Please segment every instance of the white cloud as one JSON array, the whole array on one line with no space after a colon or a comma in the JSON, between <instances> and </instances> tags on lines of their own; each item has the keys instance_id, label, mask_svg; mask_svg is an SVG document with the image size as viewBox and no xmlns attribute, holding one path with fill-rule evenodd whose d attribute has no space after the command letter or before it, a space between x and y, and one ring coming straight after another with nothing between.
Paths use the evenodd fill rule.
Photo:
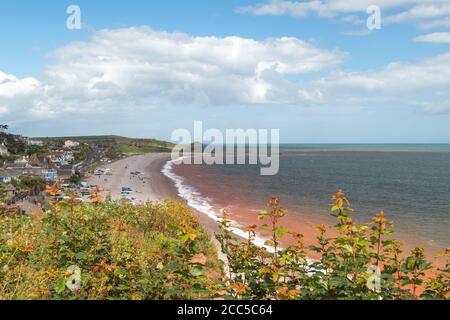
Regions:
<instances>
[{"instance_id":1,"label":"white cloud","mask_svg":"<svg viewBox=\"0 0 450 320\"><path fill-rule=\"evenodd\" d=\"M423 109L428 113L433 114L439 115L442 114L449 114L450 112L450 100L445 100L447 101L426 102L422 104Z\"/></svg>"},{"instance_id":2,"label":"white cloud","mask_svg":"<svg viewBox=\"0 0 450 320\"><path fill-rule=\"evenodd\" d=\"M443 105L441 101L450 101L450 61L450 52L413 63L392 63L380 69L361 72L341 72L333 74L314 83L314 87L319 88L329 101L346 101L361 105L370 105L376 103L385 105L420 106L428 113L443 113L448 111L447 104Z\"/></svg>"},{"instance_id":3,"label":"white cloud","mask_svg":"<svg viewBox=\"0 0 450 320\"><path fill-rule=\"evenodd\" d=\"M436 33L433 33L419 36L413 39L416 42L438 43L441 44L449 44L450 42L450 32L440 32Z\"/></svg>"},{"instance_id":4,"label":"white cloud","mask_svg":"<svg viewBox=\"0 0 450 320\"><path fill-rule=\"evenodd\" d=\"M334 16L339 14L343 14L363 12L365 13L367 8L372 5L376 5L384 9L394 8L417 3L419 0L333 0L329 0L297 1L274 0L269 2L261 3L251 6L237 8L238 12L247 13L251 13L257 15L279 15L304 16L310 13L315 13L321 16ZM439 2L444 0L434 0Z\"/></svg>"},{"instance_id":5,"label":"white cloud","mask_svg":"<svg viewBox=\"0 0 450 320\"><path fill-rule=\"evenodd\" d=\"M9 111L9 109L8 108L4 106L0 106L0 116L7 114Z\"/></svg>"},{"instance_id":6,"label":"white cloud","mask_svg":"<svg viewBox=\"0 0 450 320\"><path fill-rule=\"evenodd\" d=\"M0 99L5 98L11 99L18 95L29 94L34 91L40 86L40 82L34 78L30 77L22 79L17 79L15 76L6 74L0 71Z\"/></svg>"},{"instance_id":7,"label":"white cloud","mask_svg":"<svg viewBox=\"0 0 450 320\"><path fill-rule=\"evenodd\" d=\"M418 23L418 27L421 29L426 29L445 28L450 28L450 16L446 17L440 18L439 19L429 20L422 22Z\"/></svg>"},{"instance_id":8,"label":"white cloud","mask_svg":"<svg viewBox=\"0 0 450 320\"><path fill-rule=\"evenodd\" d=\"M50 117L74 113L80 115L95 112L112 112L165 106L170 105L218 105L302 103L303 95L298 94L299 85L287 79L321 71L338 65L346 59L347 54L336 50L323 50L312 44L295 38L272 38L261 41L236 37L194 37L186 34L160 32L144 27L97 31L90 41L73 43L57 50L50 55L54 62L46 67L39 80L32 78L18 79L0 72L0 104L14 111L15 116Z\"/></svg>"},{"instance_id":9,"label":"white cloud","mask_svg":"<svg viewBox=\"0 0 450 320\"><path fill-rule=\"evenodd\" d=\"M431 93L446 89L450 84L450 52L414 63L391 63L382 69L356 73L343 73L327 80L335 87L357 88L369 92L384 94L417 93L420 91L430 92Z\"/></svg>"},{"instance_id":10,"label":"white cloud","mask_svg":"<svg viewBox=\"0 0 450 320\"><path fill-rule=\"evenodd\" d=\"M450 19L450 5L448 0L328 0L296 1L272 0L254 5L238 8L237 11L241 13L250 13L256 15L289 15L295 17L304 17L310 14L316 14L321 17L333 17L340 16L342 21L354 24L363 24L366 20L368 16L366 12L367 8L372 5L379 6L382 11L383 20L383 24L410 22L417 23L420 28L433 28L437 27L448 26L448 19Z\"/></svg>"},{"instance_id":11,"label":"white cloud","mask_svg":"<svg viewBox=\"0 0 450 320\"><path fill-rule=\"evenodd\" d=\"M4 73L0 71L0 115L3 117L11 117L16 119L24 115L24 111L30 112L34 106L35 98L42 97L42 85L40 81L32 77L20 79L12 75Z\"/></svg>"},{"instance_id":12,"label":"white cloud","mask_svg":"<svg viewBox=\"0 0 450 320\"><path fill-rule=\"evenodd\" d=\"M386 23L398 23L408 21L416 21L426 19L436 18L450 15L450 2L445 4L421 4L417 5L406 11L404 11L395 15L389 16L384 19Z\"/></svg>"},{"instance_id":13,"label":"white cloud","mask_svg":"<svg viewBox=\"0 0 450 320\"><path fill-rule=\"evenodd\" d=\"M298 17L302 17L305 16L311 12L315 12L321 15L326 15L327 13L321 1L298 2L286 1L273 1L266 4L261 4L254 6L241 7L237 9L238 12L243 13L251 13L257 15L282 15L286 14Z\"/></svg>"},{"instance_id":14,"label":"white cloud","mask_svg":"<svg viewBox=\"0 0 450 320\"><path fill-rule=\"evenodd\" d=\"M124 29L97 31L90 41L73 43L57 50L50 55L55 61L46 67L39 80L31 77L20 79L0 72L0 115L8 120L65 117L88 118L97 115L128 115L151 109L172 106L226 106L267 104L347 108L370 106L375 104L418 106L431 113L447 113L447 105L437 101L450 101L450 53L411 63L394 63L380 69L357 72L336 71L337 67L346 59L347 54L333 50L323 50L312 44L295 38L275 38L259 41L237 37L194 37L186 34L159 32L146 28L128 28ZM323 76L324 71L330 75Z\"/></svg>"}]
</instances>

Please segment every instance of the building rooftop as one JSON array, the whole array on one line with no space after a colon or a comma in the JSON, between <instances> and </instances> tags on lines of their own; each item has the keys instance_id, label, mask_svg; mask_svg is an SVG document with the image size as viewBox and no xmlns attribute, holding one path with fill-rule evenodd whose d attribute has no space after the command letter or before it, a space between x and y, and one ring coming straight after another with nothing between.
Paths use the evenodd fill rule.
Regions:
<instances>
[{"instance_id":1,"label":"building rooftop","mask_svg":"<svg viewBox=\"0 0 450 320\"><path fill-rule=\"evenodd\" d=\"M16 189L13 185L9 184L3 189L3 192L15 192L16 190Z\"/></svg>"}]
</instances>

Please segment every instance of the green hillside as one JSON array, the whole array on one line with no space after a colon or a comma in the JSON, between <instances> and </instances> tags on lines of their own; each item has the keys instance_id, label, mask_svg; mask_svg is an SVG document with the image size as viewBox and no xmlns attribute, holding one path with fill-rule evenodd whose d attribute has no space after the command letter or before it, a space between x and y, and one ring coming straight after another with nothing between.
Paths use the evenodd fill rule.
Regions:
<instances>
[{"instance_id":1,"label":"green hillside","mask_svg":"<svg viewBox=\"0 0 450 320\"><path fill-rule=\"evenodd\" d=\"M100 146L104 148L109 148L118 153L128 155L132 155L156 152L170 152L174 145L168 142L154 139L137 139L111 135L107 135L103 136L82 136L62 137L42 138L38 138L47 141L53 141L58 140L62 141L66 140L70 140L88 144L94 146Z\"/></svg>"}]
</instances>

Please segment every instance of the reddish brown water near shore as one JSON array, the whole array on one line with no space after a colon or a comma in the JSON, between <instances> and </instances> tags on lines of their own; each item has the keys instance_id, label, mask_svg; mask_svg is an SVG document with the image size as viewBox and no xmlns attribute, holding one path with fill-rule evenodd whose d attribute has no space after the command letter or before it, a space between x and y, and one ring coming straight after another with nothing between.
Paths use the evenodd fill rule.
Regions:
<instances>
[{"instance_id":1,"label":"reddish brown water near shore","mask_svg":"<svg viewBox=\"0 0 450 320\"><path fill-rule=\"evenodd\" d=\"M397 152L393 153L371 152L293 152L285 151L285 159L281 159L280 174L272 177L262 177L258 175L258 169L241 166L173 165L171 169L172 178L177 176L179 193L194 208L215 218L220 218L221 210L225 208L241 228L253 224L261 224L257 219L257 212L267 209L267 203L271 196L279 197L283 207L290 211L281 223L293 232L303 233L306 244L314 244L317 233L316 227L322 224L330 226L336 222L329 212L330 196L340 188L348 191L355 210L354 218L359 222L368 222L374 214L381 210L385 210L387 217L395 223L396 237L403 241L405 253L417 246L425 248L428 258L444 250L450 242L449 229L450 201L444 185L450 178L450 174L439 170L439 166L450 168L450 153L413 153ZM418 179L411 179L407 169L400 166L413 171ZM262 232L259 235L261 244L268 235ZM284 243L290 243L293 239L287 236ZM426 162L429 169L419 167ZM348 162L352 163L348 169L343 164ZM336 168L343 170L334 175ZM433 185L434 190L429 189Z\"/></svg>"}]
</instances>

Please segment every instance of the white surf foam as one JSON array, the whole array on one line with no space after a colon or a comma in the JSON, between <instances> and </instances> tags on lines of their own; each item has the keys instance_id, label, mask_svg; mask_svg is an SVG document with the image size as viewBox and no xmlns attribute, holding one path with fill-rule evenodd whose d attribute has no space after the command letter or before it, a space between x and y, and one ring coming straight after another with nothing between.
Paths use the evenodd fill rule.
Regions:
<instances>
[{"instance_id":1,"label":"white surf foam","mask_svg":"<svg viewBox=\"0 0 450 320\"><path fill-rule=\"evenodd\" d=\"M194 209L206 215L214 221L220 223L222 219L223 209L217 210L210 203L211 199L203 196L195 187L187 185L184 178L175 174L173 170L173 166L181 163L183 159L190 158L190 155L173 160L168 161L160 171L166 176L173 181L181 198L185 199L188 205ZM239 225L236 221L232 221L232 226L230 229L233 233L245 239L248 239L248 234L241 229L242 225ZM260 247L264 247L270 252L274 251L273 247L265 245L266 239L259 236L255 237L254 244Z\"/></svg>"}]
</instances>

